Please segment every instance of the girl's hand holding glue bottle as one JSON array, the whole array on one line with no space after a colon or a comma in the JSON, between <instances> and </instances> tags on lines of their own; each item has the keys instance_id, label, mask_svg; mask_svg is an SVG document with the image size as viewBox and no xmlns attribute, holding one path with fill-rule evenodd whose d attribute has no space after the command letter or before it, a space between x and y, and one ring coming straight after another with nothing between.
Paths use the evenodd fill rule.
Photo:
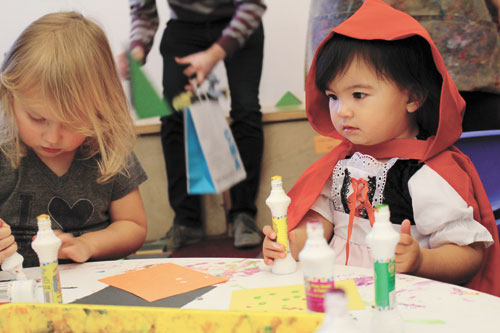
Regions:
<instances>
[{"instance_id":1,"label":"girl's hand holding glue bottle","mask_svg":"<svg viewBox=\"0 0 500 333\"><path fill-rule=\"evenodd\" d=\"M0 282L0 302L38 302L36 281L33 279L28 279L24 273L23 266L24 257L16 251L17 249L17 245L11 233L10 226L1 219L0 220L0 244L3 248L0 252L0 256L8 256L1 261L1 265L2 271L10 272L15 278L15 280Z\"/></svg>"},{"instance_id":2,"label":"girl's hand holding glue bottle","mask_svg":"<svg viewBox=\"0 0 500 333\"><path fill-rule=\"evenodd\" d=\"M26 280L26 277L24 273L22 264L24 260L23 256L17 252L17 245L13 236L12 237L10 226L1 219L0 220L0 246L2 247L0 251L0 256L6 258L1 261L1 267L3 271L8 271L15 275L16 280Z\"/></svg>"},{"instance_id":3,"label":"girl's hand holding glue bottle","mask_svg":"<svg viewBox=\"0 0 500 333\"><path fill-rule=\"evenodd\" d=\"M17 249L17 245L11 231L10 227L4 220L0 218L0 263L6 267L11 265L10 261L17 257L16 254ZM16 259L16 264L18 261Z\"/></svg>"},{"instance_id":4,"label":"girl's hand holding glue bottle","mask_svg":"<svg viewBox=\"0 0 500 333\"><path fill-rule=\"evenodd\" d=\"M288 237L287 211L291 200L286 194L283 188L281 176L273 176L271 182L271 192L269 196L266 200L266 203L270 209L272 214L272 221L273 227L265 226L263 231L266 236L263 245L263 254L264 260L267 265L272 265L272 272L276 274L289 274L296 271L296 262L291 253L290 248L290 243Z\"/></svg>"}]
</instances>

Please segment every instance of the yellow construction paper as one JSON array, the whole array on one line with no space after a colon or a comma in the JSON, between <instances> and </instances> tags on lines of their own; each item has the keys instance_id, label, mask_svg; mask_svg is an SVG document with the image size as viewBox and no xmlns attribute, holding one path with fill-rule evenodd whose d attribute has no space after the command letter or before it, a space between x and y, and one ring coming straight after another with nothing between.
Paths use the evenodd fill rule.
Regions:
<instances>
[{"instance_id":1,"label":"yellow construction paper","mask_svg":"<svg viewBox=\"0 0 500 333\"><path fill-rule=\"evenodd\" d=\"M339 281L334 281L335 288L339 288L343 289L347 297L348 301L348 310L360 310L365 309L365 304L360 295L357 287L354 280L343 280Z\"/></svg>"},{"instance_id":2,"label":"yellow construction paper","mask_svg":"<svg viewBox=\"0 0 500 333\"><path fill-rule=\"evenodd\" d=\"M230 306L230 310L241 311L269 311L276 312L299 311L307 311L304 284L292 285L276 287L239 290L233 291ZM360 310L366 307L353 280L343 280L341 281L335 281L335 287L340 288L344 290L348 299L348 310Z\"/></svg>"},{"instance_id":3,"label":"yellow construction paper","mask_svg":"<svg viewBox=\"0 0 500 333\"><path fill-rule=\"evenodd\" d=\"M260 288L240 290L236 290L232 292L230 307L229 310L252 311L272 311L276 312L285 311L306 311L307 309L305 296L304 285L290 285L285 286L266 288Z\"/></svg>"}]
</instances>

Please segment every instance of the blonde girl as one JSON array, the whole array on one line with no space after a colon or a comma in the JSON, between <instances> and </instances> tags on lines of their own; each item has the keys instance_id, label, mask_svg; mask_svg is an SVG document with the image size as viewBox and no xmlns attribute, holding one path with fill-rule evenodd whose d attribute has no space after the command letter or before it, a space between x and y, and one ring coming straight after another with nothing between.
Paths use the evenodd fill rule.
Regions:
<instances>
[{"instance_id":1,"label":"blonde girl","mask_svg":"<svg viewBox=\"0 0 500 333\"><path fill-rule=\"evenodd\" d=\"M135 133L127 102L107 39L103 31L97 24L75 12L61 12L45 15L28 26L17 39L4 59L0 75L0 217L4 228L10 227L20 252L25 258L25 266L37 265L36 255L31 248L31 241L37 230L36 216L49 213L53 222L53 228L60 229L58 235L63 241L58 258L82 262L92 259L118 258L133 252L143 244L146 234L146 217L138 186L148 178L133 152ZM10 235L0 228L0 261L16 248Z\"/></svg>"}]
</instances>

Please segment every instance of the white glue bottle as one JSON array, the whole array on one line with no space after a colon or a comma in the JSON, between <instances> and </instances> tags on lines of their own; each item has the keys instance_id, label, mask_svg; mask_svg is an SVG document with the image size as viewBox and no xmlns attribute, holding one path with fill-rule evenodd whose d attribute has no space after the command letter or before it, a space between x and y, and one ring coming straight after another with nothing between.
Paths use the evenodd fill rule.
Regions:
<instances>
[{"instance_id":1,"label":"white glue bottle","mask_svg":"<svg viewBox=\"0 0 500 333\"><path fill-rule=\"evenodd\" d=\"M299 260L301 263L304 276L305 290L307 304L308 310L316 312L324 312L324 298L326 293L330 290L334 288L334 276L335 254L334 250L328 245L324 236L324 232L322 222L317 221L307 222L307 239L304 247L299 254Z\"/></svg>"},{"instance_id":2,"label":"white glue bottle","mask_svg":"<svg viewBox=\"0 0 500 333\"><path fill-rule=\"evenodd\" d=\"M319 333L359 333L361 332L355 324L354 320L349 314L347 310L348 306L348 301L343 289L334 288L328 292L325 297L325 313L322 325L314 332Z\"/></svg>"},{"instance_id":3,"label":"white glue bottle","mask_svg":"<svg viewBox=\"0 0 500 333\"><path fill-rule=\"evenodd\" d=\"M34 279L26 279L24 280L16 280L4 282L0 282L0 302L5 303L3 302L19 303L17 302L26 303L38 303L43 302L43 295L41 295Z\"/></svg>"},{"instance_id":4,"label":"white glue bottle","mask_svg":"<svg viewBox=\"0 0 500 333\"><path fill-rule=\"evenodd\" d=\"M35 239L32 243L32 247L36 253L37 253L42 271L42 283L44 294L45 302L50 303L62 303L62 297L59 272L58 269L58 250L61 245L61 241L54 233L51 227L51 221L49 215L43 214L37 217L38 227L38 231Z\"/></svg>"},{"instance_id":5,"label":"white glue bottle","mask_svg":"<svg viewBox=\"0 0 500 333\"><path fill-rule=\"evenodd\" d=\"M400 234L394 229L390 220L389 206L384 204L374 206L375 210L375 222L371 230L366 237L366 242L371 249L372 253L374 273L375 299L374 310L372 318L371 327L372 332L388 333L403 332L403 321L396 307L395 273L395 249L400 239Z\"/></svg>"},{"instance_id":6,"label":"white glue bottle","mask_svg":"<svg viewBox=\"0 0 500 333\"><path fill-rule=\"evenodd\" d=\"M296 262L291 254L288 236L288 232L287 213L288 207L291 202L290 196L288 197L283 188L281 176L275 176L271 178L271 191L269 196L265 201L271 212L273 229L277 236L276 242L282 244L285 248L286 258L275 258L272 267L272 272L276 274L289 274L296 271Z\"/></svg>"},{"instance_id":7,"label":"white glue bottle","mask_svg":"<svg viewBox=\"0 0 500 333\"><path fill-rule=\"evenodd\" d=\"M3 271L8 271L15 275L17 281L18 280L26 280L26 277L23 271L23 267L22 264L24 260L23 256L17 252L14 253L14 254L7 258L2 262L1 267Z\"/></svg>"}]
</instances>

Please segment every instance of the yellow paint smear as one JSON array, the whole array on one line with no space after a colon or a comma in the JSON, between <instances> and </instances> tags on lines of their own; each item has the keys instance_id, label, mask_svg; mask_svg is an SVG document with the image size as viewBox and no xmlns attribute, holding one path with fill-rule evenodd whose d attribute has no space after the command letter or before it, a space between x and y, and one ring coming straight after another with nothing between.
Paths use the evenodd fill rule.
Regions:
<instances>
[{"instance_id":1,"label":"yellow paint smear","mask_svg":"<svg viewBox=\"0 0 500 333\"><path fill-rule=\"evenodd\" d=\"M0 305L0 332L7 332L152 332L202 332L206 333L215 332L312 332L320 325L323 319L323 314L317 313L286 313L200 310L187 310L172 308L165 308L68 304L54 304L17 303Z\"/></svg>"}]
</instances>

